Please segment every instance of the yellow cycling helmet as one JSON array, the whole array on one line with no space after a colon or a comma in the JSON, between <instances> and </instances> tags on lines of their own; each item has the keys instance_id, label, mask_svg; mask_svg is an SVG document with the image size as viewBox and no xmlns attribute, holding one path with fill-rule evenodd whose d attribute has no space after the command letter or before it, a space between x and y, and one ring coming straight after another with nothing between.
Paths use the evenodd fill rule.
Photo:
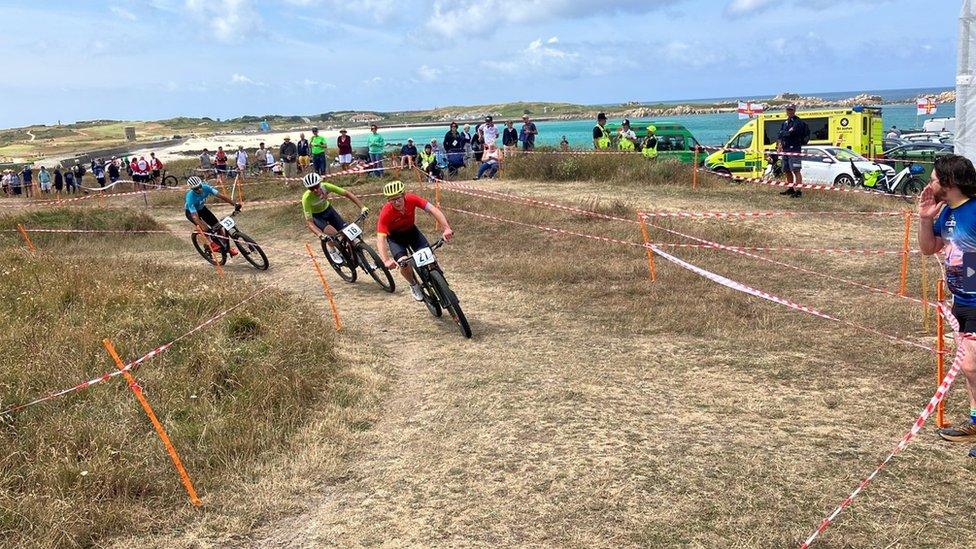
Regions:
<instances>
[{"instance_id":1,"label":"yellow cycling helmet","mask_svg":"<svg viewBox=\"0 0 976 549\"><path fill-rule=\"evenodd\" d=\"M404 184L400 180L396 180L386 184L383 189L383 195L388 198L394 197L404 193Z\"/></svg>"},{"instance_id":2,"label":"yellow cycling helmet","mask_svg":"<svg viewBox=\"0 0 976 549\"><path fill-rule=\"evenodd\" d=\"M647 132L651 133L655 133L656 131L656 127L653 125L649 125L647 128Z\"/></svg>"}]
</instances>

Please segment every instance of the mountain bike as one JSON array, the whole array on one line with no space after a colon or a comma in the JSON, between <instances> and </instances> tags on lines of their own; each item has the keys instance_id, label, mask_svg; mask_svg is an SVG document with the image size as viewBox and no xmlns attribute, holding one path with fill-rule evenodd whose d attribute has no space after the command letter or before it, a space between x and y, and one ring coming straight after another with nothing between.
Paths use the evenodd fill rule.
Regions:
<instances>
[{"instance_id":1,"label":"mountain bike","mask_svg":"<svg viewBox=\"0 0 976 549\"><path fill-rule=\"evenodd\" d=\"M442 238L429 247L418 250L409 249L411 255L400 259L399 264L404 267L408 266L412 268L421 286L424 302L428 310L433 316L438 317L442 316L442 310L447 310L465 338L471 338L472 334L469 324L461 307L457 296L449 286L437 261L433 251L443 246L445 242Z\"/></svg>"},{"instance_id":2,"label":"mountain bike","mask_svg":"<svg viewBox=\"0 0 976 549\"><path fill-rule=\"evenodd\" d=\"M344 280L351 283L357 280L357 268L369 274L385 291L392 293L396 290L393 276L384 264L376 251L362 238L363 232L359 224L366 220L366 213L361 213L353 222L348 224L334 236L329 236L321 241L322 249L329 263L339 276ZM326 244L331 242L343 258L343 263L336 263Z\"/></svg>"},{"instance_id":3,"label":"mountain bike","mask_svg":"<svg viewBox=\"0 0 976 549\"><path fill-rule=\"evenodd\" d=\"M268 259L262 248L249 236L239 229L234 218L240 211L235 209L233 213L220 220L218 224L211 227L207 239L198 231L191 233L191 239L195 248L202 257L210 263L222 265L226 263L232 241L245 260L258 270L266 270L270 267ZM214 252L209 245L211 241L217 243L220 249Z\"/></svg>"},{"instance_id":4,"label":"mountain bike","mask_svg":"<svg viewBox=\"0 0 976 549\"><path fill-rule=\"evenodd\" d=\"M869 172L863 172L856 167L854 161L850 161L854 180L854 186L867 188L890 194L901 196L906 201L912 203L917 195L925 188L926 183L918 176L924 172L924 168L919 164L913 163L906 167L894 176L885 171L877 170Z\"/></svg>"}]
</instances>

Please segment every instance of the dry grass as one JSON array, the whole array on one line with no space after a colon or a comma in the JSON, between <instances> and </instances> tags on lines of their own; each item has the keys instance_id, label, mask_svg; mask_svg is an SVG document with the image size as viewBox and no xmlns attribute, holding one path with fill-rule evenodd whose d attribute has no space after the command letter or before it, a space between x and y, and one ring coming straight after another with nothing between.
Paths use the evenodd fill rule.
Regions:
<instances>
[{"instance_id":1,"label":"dry grass","mask_svg":"<svg viewBox=\"0 0 976 549\"><path fill-rule=\"evenodd\" d=\"M324 407L292 440L294 454L263 462L236 497L172 535L122 537L118 545L192 546L198 542L237 546L371 545L468 546L796 546L898 440L934 389L932 355L726 289L657 259L658 282L649 283L642 249L546 233L447 211L458 239L441 252L442 263L472 322L475 339L463 342L449 325L431 320L405 296L379 294L372 283L332 284L351 335L339 340L340 351L367 363L376 359L360 350L369 345L395 365L397 379L380 415L358 414L369 430L352 436L330 428L332 414ZM968 525L969 495L975 487L963 447L942 443L926 430L828 531L823 546L972 546L976 540ZM515 179L513 164L507 164L504 179L477 184L633 219L639 210L892 210L904 204L874 197L808 193L802 200L787 200L772 190L704 178L694 193L686 166L645 163L629 172L608 165L587 181ZM920 306L721 251L677 249L675 255L744 283L906 339L932 345L933 337L922 331ZM899 248L902 240L900 218L812 216L769 220L662 220L657 224L720 242L761 245L876 248ZM525 222L640 242L637 226L445 192L442 204ZM897 288L898 258L785 252L761 255L889 289ZM248 232L271 246L296 246L305 235L297 206L272 206L245 211ZM307 273L287 274L282 288L299 295L313 296ZM371 404L381 379L369 367L356 376ZM260 191L263 198L297 197L298 192L274 184ZM154 204L154 215L179 223L174 206ZM333 449L352 440L363 445L351 458ZM918 295L919 271L913 258L909 288ZM964 410L961 391L951 394L949 410ZM678 242L656 227L651 238L657 242Z\"/></svg>"}]
</instances>

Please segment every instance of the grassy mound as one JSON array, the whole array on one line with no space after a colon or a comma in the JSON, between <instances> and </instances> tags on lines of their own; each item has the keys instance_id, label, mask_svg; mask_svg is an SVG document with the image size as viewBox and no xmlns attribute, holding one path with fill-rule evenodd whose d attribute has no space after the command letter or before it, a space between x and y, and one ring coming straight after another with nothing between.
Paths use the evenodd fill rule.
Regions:
<instances>
[{"instance_id":1,"label":"grassy mound","mask_svg":"<svg viewBox=\"0 0 976 549\"><path fill-rule=\"evenodd\" d=\"M503 169L504 177L512 179L523 179L535 181L605 181L653 184L671 184L675 181L688 182L691 178L691 165L679 163L673 159L650 161L638 154L626 155L574 155L554 153L525 155L515 154L506 157Z\"/></svg>"},{"instance_id":2,"label":"grassy mound","mask_svg":"<svg viewBox=\"0 0 976 549\"><path fill-rule=\"evenodd\" d=\"M19 223L28 228L34 227L43 228L68 229L108 230L161 230L165 228L153 218L146 213L128 208L117 208L104 209L98 208L84 209L65 207L59 208L43 209L10 215L0 217L0 230L15 229Z\"/></svg>"},{"instance_id":3,"label":"grassy mound","mask_svg":"<svg viewBox=\"0 0 976 549\"><path fill-rule=\"evenodd\" d=\"M306 422L321 400L342 407L353 397L334 352L333 333L320 314L279 293L270 291L144 364L135 374L181 455L208 509L221 506L207 495L251 481L259 467L277 455L287 453L294 431ZM120 376L99 385L0 419L0 537L4 544L31 546L92 545L113 534L158 530L192 512L176 474L148 420ZM253 288L213 279L209 274L139 262L48 260L9 250L0 252L0 303L6 305L0 319L0 408L5 408L116 369L99 342L105 337L112 338L124 360L131 360L174 338L249 294ZM56 220L57 212L46 212L41 219Z\"/></svg>"}]
</instances>

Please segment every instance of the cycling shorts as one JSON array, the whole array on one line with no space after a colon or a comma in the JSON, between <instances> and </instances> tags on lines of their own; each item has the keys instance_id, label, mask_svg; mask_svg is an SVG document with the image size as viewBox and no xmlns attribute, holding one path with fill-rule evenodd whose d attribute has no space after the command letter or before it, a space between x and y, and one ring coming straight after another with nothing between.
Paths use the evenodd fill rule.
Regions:
<instances>
[{"instance_id":1,"label":"cycling shorts","mask_svg":"<svg viewBox=\"0 0 976 549\"><path fill-rule=\"evenodd\" d=\"M226 173L227 171L227 165L216 165L214 168L215 172L219 174Z\"/></svg>"},{"instance_id":2,"label":"cycling shorts","mask_svg":"<svg viewBox=\"0 0 976 549\"><path fill-rule=\"evenodd\" d=\"M421 231L415 225L413 227L405 231L387 234L387 240L388 246L394 259L399 259L414 251L430 246L429 242Z\"/></svg>"},{"instance_id":3,"label":"cycling shorts","mask_svg":"<svg viewBox=\"0 0 976 549\"><path fill-rule=\"evenodd\" d=\"M976 332L976 307L954 304L952 308L952 313L959 323L960 327L960 332L965 333L971 333Z\"/></svg>"},{"instance_id":4,"label":"cycling shorts","mask_svg":"<svg viewBox=\"0 0 976 549\"><path fill-rule=\"evenodd\" d=\"M326 225L330 225L338 231L341 231L347 224L334 207L330 206L326 210L312 215L312 220L320 230L325 230Z\"/></svg>"},{"instance_id":5,"label":"cycling shorts","mask_svg":"<svg viewBox=\"0 0 976 549\"><path fill-rule=\"evenodd\" d=\"M219 223L215 215L206 207L202 207L197 213L202 221L210 227L216 226ZM185 216L191 223L195 223L189 210L185 210Z\"/></svg>"}]
</instances>

